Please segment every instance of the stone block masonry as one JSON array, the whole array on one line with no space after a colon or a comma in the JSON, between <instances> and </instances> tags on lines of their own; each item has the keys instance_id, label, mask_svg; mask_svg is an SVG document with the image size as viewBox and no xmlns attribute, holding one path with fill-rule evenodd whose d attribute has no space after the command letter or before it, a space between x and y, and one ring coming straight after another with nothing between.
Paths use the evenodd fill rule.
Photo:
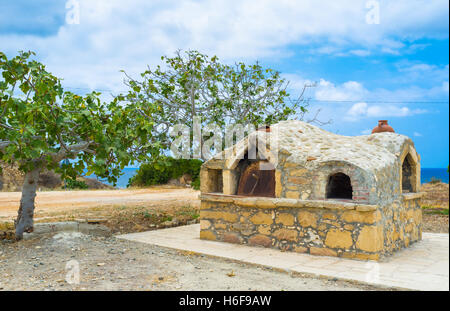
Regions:
<instances>
[{"instance_id":1,"label":"stone block masonry","mask_svg":"<svg viewBox=\"0 0 450 311\"><path fill-rule=\"evenodd\" d=\"M201 226L200 238L204 239L256 246L276 248L285 251L291 251L316 255L334 256L348 258L378 260L394 251L421 239L421 211L416 199L407 199L404 204L390 206L382 209L375 205L369 205L354 203L313 200L254 198L220 195L203 194L201 198L200 222Z\"/></svg>"},{"instance_id":2,"label":"stone block masonry","mask_svg":"<svg viewBox=\"0 0 450 311\"><path fill-rule=\"evenodd\" d=\"M391 132L385 132L353 137L337 135L325 131L305 122L288 120L270 126L270 131L255 131L229 148L203 164L201 170L201 238L205 239L275 248L286 251L350 258L377 260L422 239L422 215L420 203L420 158L411 139L406 136ZM263 174L262 164L266 170L271 170L270 174ZM249 157L258 150L257 158ZM264 148L254 142L263 142Z\"/></svg>"}]
</instances>

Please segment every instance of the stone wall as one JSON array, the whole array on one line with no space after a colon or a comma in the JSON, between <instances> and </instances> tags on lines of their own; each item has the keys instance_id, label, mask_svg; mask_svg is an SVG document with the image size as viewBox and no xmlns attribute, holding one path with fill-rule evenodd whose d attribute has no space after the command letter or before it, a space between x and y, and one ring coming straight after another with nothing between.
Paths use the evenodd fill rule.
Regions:
<instances>
[{"instance_id":1,"label":"stone wall","mask_svg":"<svg viewBox=\"0 0 450 311\"><path fill-rule=\"evenodd\" d=\"M296 163L281 162L277 169L278 173L279 193L277 197L307 200L322 200L326 199L326 187L330 176L337 173L342 173L346 175L350 178L353 192L351 201L362 203L369 203L378 202L377 194L369 191L375 188L373 179L366 173L362 170L348 163L341 161L323 163L319 168L312 170L306 167L300 167Z\"/></svg>"},{"instance_id":2,"label":"stone wall","mask_svg":"<svg viewBox=\"0 0 450 311\"><path fill-rule=\"evenodd\" d=\"M395 251L408 246L412 243L422 239L422 211L420 202L422 195L421 193L403 195L402 201L396 201L382 209L382 222L384 229L384 247L386 254L391 254Z\"/></svg>"},{"instance_id":3,"label":"stone wall","mask_svg":"<svg viewBox=\"0 0 450 311\"><path fill-rule=\"evenodd\" d=\"M378 205L382 206L391 204L394 200L399 200L401 195L399 185L400 176L398 167L401 163L397 162L371 173L346 161L331 161L318 164L312 163L316 160L311 159L309 164L302 166L296 163L288 162L284 156L280 156L275 171L275 197L279 198L283 198L307 200L326 200L326 189L329 178L333 175L341 172L350 178L352 189L352 198L347 200L347 202L353 202ZM213 162L208 161L202 167L200 175L201 179L201 189L202 193L206 193L219 192L228 195L233 195L237 193L240 176L239 165L234 169L225 168L225 163L219 161Z\"/></svg>"},{"instance_id":4,"label":"stone wall","mask_svg":"<svg viewBox=\"0 0 450 311\"><path fill-rule=\"evenodd\" d=\"M421 239L420 176L420 159L410 138L396 133L382 133L353 137L336 135L300 121L283 121L270 127L270 133L257 131L202 165L201 174L202 210L201 208L201 238L243 244L257 245L306 253L364 259L378 259ZM241 165L246 153L256 147L251 142L256 139L267 142L266 149L258 147L258 151L275 167L275 198L263 197L253 198L236 196L237 190L242 171ZM328 197L326 188L331 176L341 176L335 189L341 189ZM408 161L410 169L402 169L404 161ZM409 184L402 187L403 179L408 179ZM403 193L407 185L411 193Z\"/></svg>"},{"instance_id":5,"label":"stone wall","mask_svg":"<svg viewBox=\"0 0 450 311\"><path fill-rule=\"evenodd\" d=\"M412 242L421 238L421 214L417 199L408 200L406 204L398 204L382 209L375 205L334 201L258 198L203 194L200 215L201 230L200 235L201 239L214 240L242 244L275 248L285 251L350 258L378 260L385 255L389 255L394 250L407 246Z\"/></svg>"}]
</instances>

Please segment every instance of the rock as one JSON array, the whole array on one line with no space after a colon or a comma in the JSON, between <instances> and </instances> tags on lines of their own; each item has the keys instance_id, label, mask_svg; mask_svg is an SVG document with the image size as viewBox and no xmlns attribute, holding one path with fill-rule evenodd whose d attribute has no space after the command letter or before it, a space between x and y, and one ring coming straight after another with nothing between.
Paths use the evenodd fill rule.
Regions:
<instances>
[{"instance_id":1,"label":"rock","mask_svg":"<svg viewBox=\"0 0 450 311\"><path fill-rule=\"evenodd\" d=\"M207 220L202 219L201 221L200 219L200 224L201 230L205 230L210 228L211 226L211 222Z\"/></svg>"},{"instance_id":2,"label":"rock","mask_svg":"<svg viewBox=\"0 0 450 311\"><path fill-rule=\"evenodd\" d=\"M306 253L308 252L308 248L307 247L299 246L295 246L294 249L295 252L302 253Z\"/></svg>"},{"instance_id":3,"label":"rock","mask_svg":"<svg viewBox=\"0 0 450 311\"><path fill-rule=\"evenodd\" d=\"M237 217L238 218L236 214L228 212L217 211L206 211L202 210L201 213L201 218L204 219L209 219L207 218L215 219L219 219L224 220L224 221L233 223L237 221Z\"/></svg>"},{"instance_id":4,"label":"rock","mask_svg":"<svg viewBox=\"0 0 450 311\"><path fill-rule=\"evenodd\" d=\"M304 211L300 211L297 216L299 224L303 227L305 228L308 227L316 228L317 224L317 215L314 214L310 212Z\"/></svg>"},{"instance_id":5,"label":"rock","mask_svg":"<svg viewBox=\"0 0 450 311\"><path fill-rule=\"evenodd\" d=\"M294 220L295 220L293 215L286 213L280 213L276 219L276 222L279 223L280 223L285 226L293 226L294 224Z\"/></svg>"},{"instance_id":6,"label":"rock","mask_svg":"<svg viewBox=\"0 0 450 311\"><path fill-rule=\"evenodd\" d=\"M311 181L306 178L300 177L289 177L288 180L288 182L299 185L304 185L309 183Z\"/></svg>"},{"instance_id":7,"label":"rock","mask_svg":"<svg viewBox=\"0 0 450 311\"><path fill-rule=\"evenodd\" d=\"M381 220L381 215L380 211L372 212L347 211L341 216L342 220L346 222L347 223L363 223L372 224L380 220Z\"/></svg>"},{"instance_id":8,"label":"rock","mask_svg":"<svg viewBox=\"0 0 450 311\"><path fill-rule=\"evenodd\" d=\"M167 227L173 227L178 225L179 223L178 219L176 218L171 219L173 220L168 220L162 223L162 226Z\"/></svg>"},{"instance_id":9,"label":"rock","mask_svg":"<svg viewBox=\"0 0 450 311\"><path fill-rule=\"evenodd\" d=\"M249 240L249 245L254 246L259 246L270 247L272 244L272 240L268 237L264 235L254 235L256 236L252 236Z\"/></svg>"},{"instance_id":10,"label":"rock","mask_svg":"<svg viewBox=\"0 0 450 311\"><path fill-rule=\"evenodd\" d=\"M380 251L383 247L383 228L379 226L364 226L359 234L357 242L356 247L364 251L371 252L376 252Z\"/></svg>"},{"instance_id":11,"label":"rock","mask_svg":"<svg viewBox=\"0 0 450 311\"><path fill-rule=\"evenodd\" d=\"M325 256L337 256L337 253L333 250L327 248L311 247L310 250L310 254L314 255Z\"/></svg>"},{"instance_id":12,"label":"rock","mask_svg":"<svg viewBox=\"0 0 450 311\"><path fill-rule=\"evenodd\" d=\"M200 232L200 239L213 240L217 240L216 236L215 235L212 231L204 231L204 230Z\"/></svg>"},{"instance_id":13,"label":"rock","mask_svg":"<svg viewBox=\"0 0 450 311\"><path fill-rule=\"evenodd\" d=\"M252 217L251 217L250 221L254 224L262 224L269 225L273 223L272 215L261 212L259 212Z\"/></svg>"},{"instance_id":14,"label":"rock","mask_svg":"<svg viewBox=\"0 0 450 311\"><path fill-rule=\"evenodd\" d=\"M111 230L107 227L103 225L97 224L80 223L79 226L79 232L86 234L102 237L108 237L112 235L112 234Z\"/></svg>"},{"instance_id":15,"label":"rock","mask_svg":"<svg viewBox=\"0 0 450 311\"><path fill-rule=\"evenodd\" d=\"M167 184L169 185L180 186L182 185L179 180L180 179L170 179Z\"/></svg>"},{"instance_id":16,"label":"rock","mask_svg":"<svg viewBox=\"0 0 450 311\"><path fill-rule=\"evenodd\" d=\"M277 238L279 241L284 240L288 241L295 242L298 240L298 233L296 230L286 229L282 228L277 230L273 233L273 236Z\"/></svg>"},{"instance_id":17,"label":"rock","mask_svg":"<svg viewBox=\"0 0 450 311\"><path fill-rule=\"evenodd\" d=\"M240 236L234 233L225 233L224 236L223 241L225 242L238 244L242 243L242 238L238 237Z\"/></svg>"},{"instance_id":18,"label":"rock","mask_svg":"<svg viewBox=\"0 0 450 311\"><path fill-rule=\"evenodd\" d=\"M192 183L192 179L191 175L187 174L183 174L180 178L179 180L180 184L184 185L188 185Z\"/></svg>"},{"instance_id":19,"label":"rock","mask_svg":"<svg viewBox=\"0 0 450 311\"><path fill-rule=\"evenodd\" d=\"M300 195L298 191L287 191L286 194L286 198L291 199L299 199Z\"/></svg>"},{"instance_id":20,"label":"rock","mask_svg":"<svg viewBox=\"0 0 450 311\"><path fill-rule=\"evenodd\" d=\"M326 245L331 248L342 248L346 249L350 248L353 244L353 242L351 232L347 231L341 231L337 229L330 229L326 235L325 244Z\"/></svg>"},{"instance_id":21,"label":"rock","mask_svg":"<svg viewBox=\"0 0 450 311\"><path fill-rule=\"evenodd\" d=\"M234 271L230 271L232 272L225 274L229 277L234 277L235 275Z\"/></svg>"}]
</instances>

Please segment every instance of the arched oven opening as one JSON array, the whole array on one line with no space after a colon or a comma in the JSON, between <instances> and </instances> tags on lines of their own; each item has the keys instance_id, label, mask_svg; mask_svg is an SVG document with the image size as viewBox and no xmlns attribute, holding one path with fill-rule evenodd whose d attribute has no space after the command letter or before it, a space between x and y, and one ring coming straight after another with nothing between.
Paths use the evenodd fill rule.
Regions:
<instances>
[{"instance_id":1,"label":"arched oven opening","mask_svg":"<svg viewBox=\"0 0 450 311\"><path fill-rule=\"evenodd\" d=\"M416 192L415 186L416 184L416 164L410 154L408 153L406 157L404 159L402 165L402 192L405 193L412 192Z\"/></svg>"},{"instance_id":2,"label":"arched oven opening","mask_svg":"<svg viewBox=\"0 0 450 311\"><path fill-rule=\"evenodd\" d=\"M240 161L236 169L240 175L238 184L237 195L248 196L271 197L275 197L275 167L267 160L250 160L246 154L244 159Z\"/></svg>"},{"instance_id":3,"label":"arched oven opening","mask_svg":"<svg viewBox=\"0 0 450 311\"><path fill-rule=\"evenodd\" d=\"M330 176L329 177L326 189L326 199L352 199L353 192L350 177L343 173L337 173Z\"/></svg>"}]
</instances>

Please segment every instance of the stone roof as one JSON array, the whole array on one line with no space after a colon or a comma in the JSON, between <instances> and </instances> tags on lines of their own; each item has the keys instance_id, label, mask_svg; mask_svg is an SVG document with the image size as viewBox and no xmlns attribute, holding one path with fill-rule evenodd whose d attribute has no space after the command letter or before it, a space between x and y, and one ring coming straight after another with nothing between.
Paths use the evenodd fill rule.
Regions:
<instances>
[{"instance_id":1,"label":"stone roof","mask_svg":"<svg viewBox=\"0 0 450 311\"><path fill-rule=\"evenodd\" d=\"M412 140L407 136L395 133L387 132L368 135L356 136L345 136L339 135L326 131L308 123L296 120L289 120L280 122L270 126L270 132L260 131L256 131L248 136L258 135L258 139L265 139L265 135L270 135L269 139L270 143L269 148L271 152L277 151L287 156L286 162L292 163L296 163L309 169L313 169L323 163L337 161L350 163L367 171L374 171L389 166L394 165L406 145L414 146ZM234 146L224 151L229 153L230 149L239 150L243 149L247 145L248 137L246 137ZM229 163L230 159L226 161Z\"/></svg>"}]
</instances>

